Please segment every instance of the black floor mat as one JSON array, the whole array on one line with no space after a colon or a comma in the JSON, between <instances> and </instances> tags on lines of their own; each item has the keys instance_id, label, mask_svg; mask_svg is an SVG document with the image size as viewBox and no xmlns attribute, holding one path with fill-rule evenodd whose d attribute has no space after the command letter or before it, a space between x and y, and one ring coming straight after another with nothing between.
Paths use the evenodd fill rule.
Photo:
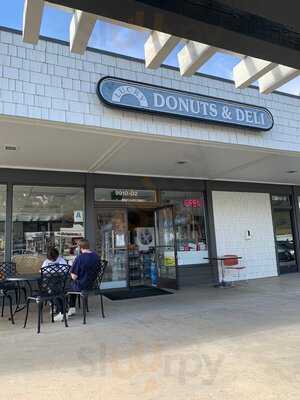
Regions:
<instances>
[{"instance_id":1,"label":"black floor mat","mask_svg":"<svg viewBox=\"0 0 300 400\"><path fill-rule=\"evenodd\" d=\"M161 295L165 295L172 294L172 292L163 289L152 287L138 287L127 290L121 290L115 291L108 293L104 293L102 294L111 300L123 300L137 298L147 297Z\"/></svg>"}]
</instances>

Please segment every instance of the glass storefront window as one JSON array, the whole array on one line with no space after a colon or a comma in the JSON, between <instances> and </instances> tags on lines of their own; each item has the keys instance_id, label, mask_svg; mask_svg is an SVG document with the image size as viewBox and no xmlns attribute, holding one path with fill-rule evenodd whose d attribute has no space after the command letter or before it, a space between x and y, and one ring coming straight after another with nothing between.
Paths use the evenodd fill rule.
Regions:
<instances>
[{"instance_id":1,"label":"glass storefront window","mask_svg":"<svg viewBox=\"0 0 300 400\"><path fill-rule=\"evenodd\" d=\"M77 241L84 236L84 188L60 187L32 186L14 186L13 191L13 238L12 245L13 259L17 264L17 270L20 272L35 272L39 270L42 262L46 258L47 248L51 245L55 245L63 257L67 260L73 260Z\"/></svg>"},{"instance_id":2,"label":"glass storefront window","mask_svg":"<svg viewBox=\"0 0 300 400\"><path fill-rule=\"evenodd\" d=\"M95 201L109 201L130 202L156 202L156 190L148 190L126 189L117 189L99 188L95 188Z\"/></svg>"},{"instance_id":3,"label":"glass storefront window","mask_svg":"<svg viewBox=\"0 0 300 400\"><path fill-rule=\"evenodd\" d=\"M5 253L5 231L6 211L6 186L4 185L0 185L0 261L4 261Z\"/></svg>"},{"instance_id":4,"label":"glass storefront window","mask_svg":"<svg viewBox=\"0 0 300 400\"><path fill-rule=\"evenodd\" d=\"M273 207L290 207L290 197L287 195L272 195L272 201Z\"/></svg>"},{"instance_id":5,"label":"glass storefront window","mask_svg":"<svg viewBox=\"0 0 300 400\"><path fill-rule=\"evenodd\" d=\"M173 205L174 207L175 231L176 229L178 266L207 263L204 257L208 257L208 250L206 234L205 213L205 207L203 193L199 192L161 191L161 202L165 205Z\"/></svg>"},{"instance_id":6,"label":"glass storefront window","mask_svg":"<svg viewBox=\"0 0 300 400\"><path fill-rule=\"evenodd\" d=\"M272 195L273 219L277 253L279 265L280 273L297 272L297 267L295 253L295 243L294 239L293 222L291 200L289 195Z\"/></svg>"}]
</instances>

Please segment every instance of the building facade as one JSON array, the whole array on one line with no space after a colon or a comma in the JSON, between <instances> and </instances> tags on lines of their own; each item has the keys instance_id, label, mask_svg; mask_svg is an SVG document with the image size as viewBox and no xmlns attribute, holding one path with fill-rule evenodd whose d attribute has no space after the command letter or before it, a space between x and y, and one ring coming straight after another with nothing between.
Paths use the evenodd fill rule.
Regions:
<instances>
[{"instance_id":1,"label":"building facade","mask_svg":"<svg viewBox=\"0 0 300 400\"><path fill-rule=\"evenodd\" d=\"M142 61L90 49L82 56L69 53L68 44L44 38L35 46L23 43L19 32L1 29L0 34L0 122L1 142L0 175L1 217L0 230L2 258L15 260L20 271L27 272L38 269L49 245L54 243L67 259L73 259L78 238L86 236L102 257L110 262L103 286L109 289L131 286L159 284L164 287L215 283L221 279L219 266L215 258L227 254L239 255L246 269L227 271L226 280L263 278L290 272L298 272L300 228L299 200L300 192L300 128L299 97L276 93L261 96L255 87L239 90L229 81L198 74L190 78L182 78L175 68L163 67L155 71L145 69Z\"/></svg>"}]
</instances>

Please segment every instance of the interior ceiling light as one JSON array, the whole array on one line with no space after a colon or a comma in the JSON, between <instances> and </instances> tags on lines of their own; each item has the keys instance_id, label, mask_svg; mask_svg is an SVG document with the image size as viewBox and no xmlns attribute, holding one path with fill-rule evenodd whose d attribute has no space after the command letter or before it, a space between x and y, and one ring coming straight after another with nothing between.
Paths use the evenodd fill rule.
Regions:
<instances>
[{"instance_id":1,"label":"interior ceiling light","mask_svg":"<svg viewBox=\"0 0 300 400\"><path fill-rule=\"evenodd\" d=\"M288 174L293 174L299 172L296 170L290 170L286 171Z\"/></svg>"},{"instance_id":2,"label":"interior ceiling light","mask_svg":"<svg viewBox=\"0 0 300 400\"><path fill-rule=\"evenodd\" d=\"M7 151L14 151L18 150L18 146L14 145L4 145L4 150Z\"/></svg>"},{"instance_id":3,"label":"interior ceiling light","mask_svg":"<svg viewBox=\"0 0 300 400\"><path fill-rule=\"evenodd\" d=\"M178 163L176 164L182 165L186 164L189 162L185 160L181 160L176 162Z\"/></svg>"}]
</instances>

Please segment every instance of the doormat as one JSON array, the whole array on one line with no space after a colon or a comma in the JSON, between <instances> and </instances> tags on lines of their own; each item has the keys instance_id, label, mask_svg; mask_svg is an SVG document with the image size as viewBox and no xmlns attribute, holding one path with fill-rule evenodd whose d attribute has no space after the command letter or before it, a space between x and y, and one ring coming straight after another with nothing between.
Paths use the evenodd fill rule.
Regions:
<instances>
[{"instance_id":1,"label":"doormat","mask_svg":"<svg viewBox=\"0 0 300 400\"><path fill-rule=\"evenodd\" d=\"M114 291L110 293L104 293L102 294L111 300L122 300L138 298L155 296L159 295L163 295L174 294L171 292L163 289L152 287L139 287L128 290L124 290Z\"/></svg>"}]
</instances>

